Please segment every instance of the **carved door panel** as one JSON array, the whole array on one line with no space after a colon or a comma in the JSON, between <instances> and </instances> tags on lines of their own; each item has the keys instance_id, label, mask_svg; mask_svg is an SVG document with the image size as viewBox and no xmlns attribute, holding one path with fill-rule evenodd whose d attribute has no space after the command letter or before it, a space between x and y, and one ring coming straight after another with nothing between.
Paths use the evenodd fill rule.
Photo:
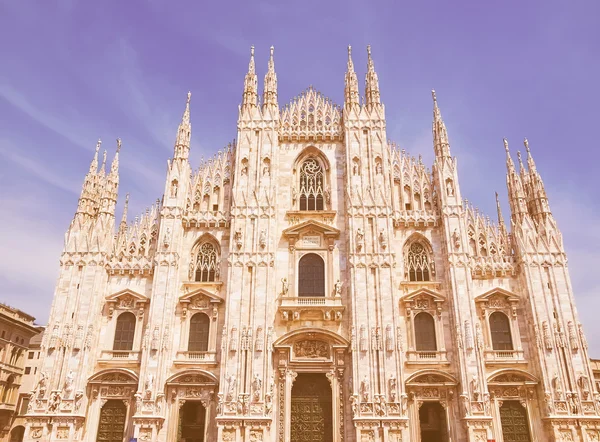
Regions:
<instances>
[{"instance_id":1,"label":"carved door panel","mask_svg":"<svg viewBox=\"0 0 600 442\"><path fill-rule=\"evenodd\" d=\"M291 409L291 442L333 442L332 416L332 399L331 388L328 380L321 374L299 374L292 388Z\"/></svg>"},{"instance_id":2,"label":"carved door panel","mask_svg":"<svg viewBox=\"0 0 600 442\"><path fill-rule=\"evenodd\" d=\"M96 442L123 442L124 436L126 417L126 405L120 400L108 400L101 409L99 427Z\"/></svg>"},{"instance_id":3,"label":"carved door panel","mask_svg":"<svg viewBox=\"0 0 600 442\"><path fill-rule=\"evenodd\" d=\"M531 441L529 433L527 416L525 408L517 401L505 401L500 408L500 415L504 442L529 442Z\"/></svg>"}]
</instances>

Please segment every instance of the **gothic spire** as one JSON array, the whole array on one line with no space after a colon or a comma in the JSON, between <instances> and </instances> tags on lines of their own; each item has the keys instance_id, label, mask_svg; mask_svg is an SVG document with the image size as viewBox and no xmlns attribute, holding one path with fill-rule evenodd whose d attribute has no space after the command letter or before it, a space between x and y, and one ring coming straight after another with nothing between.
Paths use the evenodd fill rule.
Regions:
<instances>
[{"instance_id":1,"label":"gothic spire","mask_svg":"<svg viewBox=\"0 0 600 442\"><path fill-rule=\"evenodd\" d=\"M187 159L189 155L191 136L190 107L191 93L188 91L185 109L179 126L175 146L174 159Z\"/></svg>"},{"instance_id":2,"label":"gothic spire","mask_svg":"<svg viewBox=\"0 0 600 442\"><path fill-rule=\"evenodd\" d=\"M244 88L242 103L242 107L253 107L257 105L257 76L255 72L254 50L254 46L251 46L251 55L249 65L248 72L245 77Z\"/></svg>"},{"instance_id":3,"label":"gothic spire","mask_svg":"<svg viewBox=\"0 0 600 442\"><path fill-rule=\"evenodd\" d=\"M122 217L119 227L119 234L124 234L127 228L128 204L129 206L129 192L126 196L123 210Z\"/></svg>"},{"instance_id":4,"label":"gothic spire","mask_svg":"<svg viewBox=\"0 0 600 442\"><path fill-rule=\"evenodd\" d=\"M526 150L527 156L527 161L530 172L536 172L536 166L532 156L530 150L527 137L524 140L524 145Z\"/></svg>"},{"instance_id":5,"label":"gothic spire","mask_svg":"<svg viewBox=\"0 0 600 442\"><path fill-rule=\"evenodd\" d=\"M117 137L117 147L116 152L111 165L111 169L110 174L118 176L119 162L119 154L121 147L121 139Z\"/></svg>"},{"instance_id":6,"label":"gothic spire","mask_svg":"<svg viewBox=\"0 0 600 442\"><path fill-rule=\"evenodd\" d=\"M277 77L275 72L274 61L274 48L272 45L270 48L270 56L268 64L268 69L264 81L263 104L263 108L270 106L278 107L277 94Z\"/></svg>"},{"instance_id":7,"label":"gothic spire","mask_svg":"<svg viewBox=\"0 0 600 442\"><path fill-rule=\"evenodd\" d=\"M552 215L548 204L548 200L543 181L537 169L529 148L529 144L526 138L524 142L527 151L529 171L527 175L529 187L528 198L532 216L538 218L538 221L543 221L547 215Z\"/></svg>"},{"instance_id":8,"label":"gothic spire","mask_svg":"<svg viewBox=\"0 0 600 442\"><path fill-rule=\"evenodd\" d=\"M90 165L89 172L90 174L94 174L97 172L98 164L98 154L102 143L101 139L98 139L95 150L95 153L92 161Z\"/></svg>"},{"instance_id":9,"label":"gothic spire","mask_svg":"<svg viewBox=\"0 0 600 442\"><path fill-rule=\"evenodd\" d=\"M358 83L357 76L354 70L351 51L351 47L349 44L348 49L348 55L347 70L345 78L345 106L349 109L359 106L359 96Z\"/></svg>"},{"instance_id":10,"label":"gothic spire","mask_svg":"<svg viewBox=\"0 0 600 442\"><path fill-rule=\"evenodd\" d=\"M365 91L366 105L370 107L381 104L380 101L380 95L378 79L377 73L375 71L374 64L371 55L371 47L369 44L367 47L368 61Z\"/></svg>"},{"instance_id":11,"label":"gothic spire","mask_svg":"<svg viewBox=\"0 0 600 442\"><path fill-rule=\"evenodd\" d=\"M450 147L446 127L441 115L438 105L435 90L432 90L432 95L434 107L433 112L433 122L432 127L434 142L434 148L436 157L450 157Z\"/></svg>"},{"instance_id":12,"label":"gothic spire","mask_svg":"<svg viewBox=\"0 0 600 442\"><path fill-rule=\"evenodd\" d=\"M506 226L503 217L499 200L499 197L498 192L495 192L497 211L498 222L501 233L504 235L506 234Z\"/></svg>"},{"instance_id":13,"label":"gothic spire","mask_svg":"<svg viewBox=\"0 0 600 442\"><path fill-rule=\"evenodd\" d=\"M521 177L517 173L509 151L508 142L505 137L503 140L507 158L507 184L509 200L511 211L512 219L516 221L521 221L523 217L528 215L527 205Z\"/></svg>"},{"instance_id":14,"label":"gothic spire","mask_svg":"<svg viewBox=\"0 0 600 442\"><path fill-rule=\"evenodd\" d=\"M96 146L94 155L89 168L88 172L85 177L82 185L82 189L78 203L76 214L84 214L88 216L94 216L98 197L97 192L97 185L99 180L98 167L98 156L102 141L98 139Z\"/></svg>"}]
</instances>

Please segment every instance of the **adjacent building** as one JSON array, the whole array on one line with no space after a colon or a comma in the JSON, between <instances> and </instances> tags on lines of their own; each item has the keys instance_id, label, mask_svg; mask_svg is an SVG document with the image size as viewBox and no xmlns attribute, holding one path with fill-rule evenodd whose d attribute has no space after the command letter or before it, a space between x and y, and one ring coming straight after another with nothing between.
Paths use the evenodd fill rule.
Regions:
<instances>
[{"instance_id":1,"label":"adjacent building","mask_svg":"<svg viewBox=\"0 0 600 442\"><path fill-rule=\"evenodd\" d=\"M431 169L387 139L385 110L374 63L369 48L363 99L349 48L344 85L344 103L340 107L311 87L284 106L280 106L272 47L260 101L253 49L244 82L235 142L196 169L189 161L191 130L189 94L159 202L130 224L126 204L120 224L115 219L119 181L120 139L111 165L99 160L100 142L85 179L74 218L67 231L49 323L42 344L42 360L28 408L25 441L74 441L121 442L135 436L140 441L398 442L403 441L587 441L600 439L600 402L585 336L578 318L561 233L552 214L541 176L525 139L525 157L515 166L505 139L509 219L505 223L499 204L496 223L467 203L461 189L459 172L435 93L433 97L432 149L435 155Z\"/></svg>"},{"instance_id":2,"label":"adjacent building","mask_svg":"<svg viewBox=\"0 0 600 442\"><path fill-rule=\"evenodd\" d=\"M20 397L19 393L27 384L28 371L25 367L29 357L28 350L31 342L40 331L38 327L34 325L35 318L17 309L0 303L0 440L23 440L18 438L23 436L24 430L23 426L13 432L11 428L17 414L19 414Z\"/></svg>"}]
</instances>

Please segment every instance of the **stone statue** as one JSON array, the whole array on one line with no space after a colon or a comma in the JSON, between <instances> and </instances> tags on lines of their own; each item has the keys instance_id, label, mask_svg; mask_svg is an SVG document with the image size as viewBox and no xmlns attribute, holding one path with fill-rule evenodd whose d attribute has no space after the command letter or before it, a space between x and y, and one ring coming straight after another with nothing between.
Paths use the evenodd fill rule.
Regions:
<instances>
[{"instance_id":1,"label":"stone statue","mask_svg":"<svg viewBox=\"0 0 600 442\"><path fill-rule=\"evenodd\" d=\"M254 401L259 402L261 398L261 394L262 382L258 374L255 374L252 383L253 395Z\"/></svg>"},{"instance_id":2,"label":"stone statue","mask_svg":"<svg viewBox=\"0 0 600 442\"><path fill-rule=\"evenodd\" d=\"M396 377L392 374L389 379L389 396L390 402L396 402L397 388L397 381Z\"/></svg>"},{"instance_id":3,"label":"stone statue","mask_svg":"<svg viewBox=\"0 0 600 442\"><path fill-rule=\"evenodd\" d=\"M236 385L236 379L235 375L231 374L227 379L228 383L228 387L226 399L228 401L232 401L234 396Z\"/></svg>"},{"instance_id":4,"label":"stone statue","mask_svg":"<svg viewBox=\"0 0 600 442\"><path fill-rule=\"evenodd\" d=\"M289 284L287 280L287 278L282 278L281 283L282 281L282 296L287 296L289 291Z\"/></svg>"},{"instance_id":5,"label":"stone statue","mask_svg":"<svg viewBox=\"0 0 600 442\"><path fill-rule=\"evenodd\" d=\"M70 399L71 394L73 389L74 375L73 371L71 370L70 370L67 375L65 379L64 386L63 386L65 394L65 399Z\"/></svg>"},{"instance_id":6,"label":"stone statue","mask_svg":"<svg viewBox=\"0 0 600 442\"><path fill-rule=\"evenodd\" d=\"M45 395L48 376L47 376L46 372L42 372L39 379L37 384L34 390L37 391L38 395L39 398L43 398Z\"/></svg>"},{"instance_id":7,"label":"stone statue","mask_svg":"<svg viewBox=\"0 0 600 442\"><path fill-rule=\"evenodd\" d=\"M364 402L369 402L370 398L370 384L368 380L367 375L363 375L365 376L361 382L360 390L361 396L361 401Z\"/></svg>"},{"instance_id":8,"label":"stone statue","mask_svg":"<svg viewBox=\"0 0 600 442\"><path fill-rule=\"evenodd\" d=\"M338 279L335 284L334 287L335 292L335 296L341 296L342 288L342 284L340 280Z\"/></svg>"}]
</instances>

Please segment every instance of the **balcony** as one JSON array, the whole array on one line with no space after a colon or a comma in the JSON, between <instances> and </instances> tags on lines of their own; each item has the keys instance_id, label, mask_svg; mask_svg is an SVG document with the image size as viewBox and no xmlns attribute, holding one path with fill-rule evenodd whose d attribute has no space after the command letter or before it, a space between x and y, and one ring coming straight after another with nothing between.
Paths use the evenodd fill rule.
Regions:
<instances>
[{"instance_id":1,"label":"balcony","mask_svg":"<svg viewBox=\"0 0 600 442\"><path fill-rule=\"evenodd\" d=\"M411 364L425 365L429 364L434 365L448 365L449 363L447 359L447 351L414 351L410 350L406 352L407 358L407 364Z\"/></svg>"},{"instance_id":2,"label":"balcony","mask_svg":"<svg viewBox=\"0 0 600 442\"><path fill-rule=\"evenodd\" d=\"M176 365L196 365L200 364L207 365L217 365L216 352L212 351L178 351L174 363Z\"/></svg>"},{"instance_id":3,"label":"balcony","mask_svg":"<svg viewBox=\"0 0 600 442\"><path fill-rule=\"evenodd\" d=\"M333 321L341 322L343 312L345 308L342 304L342 299L339 295L335 297L280 297L278 309L284 321L314 320Z\"/></svg>"},{"instance_id":4,"label":"balcony","mask_svg":"<svg viewBox=\"0 0 600 442\"><path fill-rule=\"evenodd\" d=\"M486 365L503 364L522 364L526 363L523 350L486 350L484 353Z\"/></svg>"},{"instance_id":5,"label":"balcony","mask_svg":"<svg viewBox=\"0 0 600 442\"><path fill-rule=\"evenodd\" d=\"M125 350L103 350L98 361L99 364L108 364L131 365L139 365L140 361L141 352L132 350L131 351Z\"/></svg>"}]
</instances>

